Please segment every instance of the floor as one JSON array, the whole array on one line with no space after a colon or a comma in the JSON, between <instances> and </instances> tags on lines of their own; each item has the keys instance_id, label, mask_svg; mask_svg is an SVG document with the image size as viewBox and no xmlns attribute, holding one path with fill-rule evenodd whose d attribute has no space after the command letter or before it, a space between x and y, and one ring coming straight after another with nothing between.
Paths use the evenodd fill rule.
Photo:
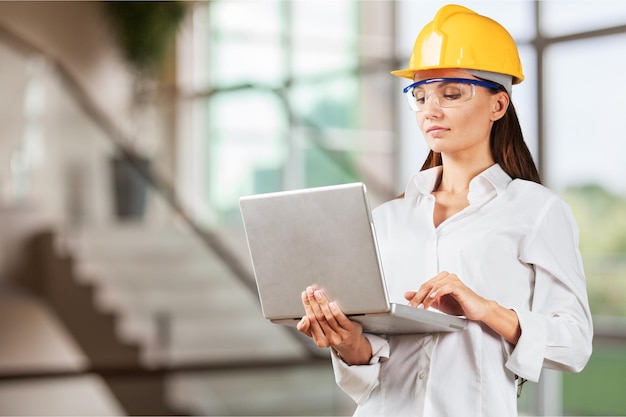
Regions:
<instances>
[{"instance_id":1,"label":"floor","mask_svg":"<svg viewBox=\"0 0 626 417\"><path fill-rule=\"evenodd\" d=\"M7 288L1 288L0 293L0 374L16 374L22 372L80 370L86 364L86 359L54 314L47 306L35 297ZM90 375L68 378L16 380L8 382L0 382L0 415L64 415L68 416L79 415L123 415L124 411L99 377Z\"/></svg>"}]
</instances>

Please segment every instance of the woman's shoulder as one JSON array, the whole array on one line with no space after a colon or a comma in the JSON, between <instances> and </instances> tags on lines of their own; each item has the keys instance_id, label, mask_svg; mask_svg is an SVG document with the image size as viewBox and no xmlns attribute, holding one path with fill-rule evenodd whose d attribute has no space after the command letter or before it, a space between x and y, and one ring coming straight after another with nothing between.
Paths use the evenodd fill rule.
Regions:
<instances>
[{"instance_id":1,"label":"woman's shoulder","mask_svg":"<svg viewBox=\"0 0 626 417\"><path fill-rule=\"evenodd\" d=\"M511 195L526 198L533 198L538 202L542 200L550 200L558 197L558 195L551 189L539 183L533 181L521 179L518 178L511 181L508 187L508 191Z\"/></svg>"},{"instance_id":2,"label":"woman's shoulder","mask_svg":"<svg viewBox=\"0 0 626 417\"><path fill-rule=\"evenodd\" d=\"M569 203L553 190L541 184L531 181L519 179L515 179L508 186L507 193L512 201L518 206L523 206L528 215L543 215L547 212L570 212L571 210Z\"/></svg>"},{"instance_id":3,"label":"woman's shoulder","mask_svg":"<svg viewBox=\"0 0 626 417\"><path fill-rule=\"evenodd\" d=\"M389 200L383 202L377 206L372 210L373 214L378 216L392 213L402 209L402 207L407 207L407 200L404 193Z\"/></svg>"}]
</instances>

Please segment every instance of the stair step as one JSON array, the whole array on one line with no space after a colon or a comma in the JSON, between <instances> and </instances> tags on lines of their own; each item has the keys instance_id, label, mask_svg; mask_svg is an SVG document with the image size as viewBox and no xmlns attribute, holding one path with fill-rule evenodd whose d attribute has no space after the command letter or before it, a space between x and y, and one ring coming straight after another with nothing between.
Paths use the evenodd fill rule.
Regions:
<instances>
[{"instance_id":1,"label":"stair step","mask_svg":"<svg viewBox=\"0 0 626 417\"><path fill-rule=\"evenodd\" d=\"M159 335L156 322L143 318L126 316L121 324L120 332L122 337L140 344L149 355L156 351L168 358L168 362L176 361L176 363L200 361L207 362L242 359L250 360L299 358L306 356L307 350L296 341L293 335L289 334L289 329L279 325L273 324L262 318L228 316L218 317L174 317L170 319L164 332L168 335ZM158 340L164 337L168 340Z\"/></svg>"},{"instance_id":2,"label":"stair step","mask_svg":"<svg viewBox=\"0 0 626 417\"><path fill-rule=\"evenodd\" d=\"M150 262L131 264L108 264L101 262L79 261L76 266L76 273L81 281L102 283L104 286L108 283L129 284L125 286L138 286L142 285L149 286L155 285L176 287L182 285L203 285L211 282L228 281L235 279L227 268L217 261L205 260L195 260L186 262L170 262L166 263L156 262Z\"/></svg>"},{"instance_id":3,"label":"stair step","mask_svg":"<svg viewBox=\"0 0 626 417\"><path fill-rule=\"evenodd\" d=\"M223 360L237 358L250 360L273 359L304 358L307 354L304 347L295 342L294 336L288 334L288 329L268 322L262 319L258 320L239 320L231 318L213 321L200 328L188 322L173 326L170 349L170 357L179 362L183 360L198 360L202 358L206 360Z\"/></svg>"},{"instance_id":4,"label":"stair step","mask_svg":"<svg viewBox=\"0 0 626 417\"><path fill-rule=\"evenodd\" d=\"M119 263L156 262L174 260L178 262L191 259L209 259L220 262L204 240L185 228L171 227L148 228L135 225L118 225L113 227L103 228L92 228L81 231L68 239L68 245L75 254L81 259L112 261ZM240 228L228 228L223 230L213 231L213 237L219 244L228 248L233 256L246 268L251 272L251 264L244 231Z\"/></svg>"},{"instance_id":5,"label":"stair step","mask_svg":"<svg viewBox=\"0 0 626 417\"><path fill-rule=\"evenodd\" d=\"M215 288L207 288L200 291L195 288L187 288L183 287L173 290L165 288L117 288L113 286L101 287L96 296L98 304L106 310L115 310L123 313L152 315L156 313L182 314L213 315L227 312L232 314L253 316L261 314L258 298L246 289L221 287Z\"/></svg>"}]
</instances>

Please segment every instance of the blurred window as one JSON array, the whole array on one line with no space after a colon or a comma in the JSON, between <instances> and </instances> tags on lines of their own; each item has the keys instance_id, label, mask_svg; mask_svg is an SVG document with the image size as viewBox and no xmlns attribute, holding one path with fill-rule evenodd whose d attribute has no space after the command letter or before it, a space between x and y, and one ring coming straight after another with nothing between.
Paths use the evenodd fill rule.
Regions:
<instances>
[{"instance_id":1,"label":"blurred window","mask_svg":"<svg viewBox=\"0 0 626 417\"><path fill-rule=\"evenodd\" d=\"M552 37L568 35L617 26L624 25L626 21L626 3L622 0L553 0L549 1L541 1L538 3L541 13L540 27L541 31L544 36Z\"/></svg>"},{"instance_id":2,"label":"blurred window","mask_svg":"<svg viewBox=\"0 0 626 417\"><path fill-rule=\"evenodd\" d=\"M355 181L362 177L355 168L361 147L337 140L337 131L353 131L359 129L359 56L358 51L360 2L333 2L333 13L328 13L329 3L312 1L285 2L272 0L257 2L228 0L209 2L208 7L209 53L205 70L210 72L208 92L199 100L206 100L206 121L201 128L202 153L203 191L218 219L238 218L238 199L240 195Z\"/></svg>"},{"instance_id":3,"label":"blurred window","mask_svg":"<svg viewBox=\"0 0 626 417\"><path fill-rule=\"evenodd\" d=\"M581 374L562 374L563 395L562 415L622 415L626 409L626 400L619 388L622 384L615 379L626 362L626 352L623 347L626 340L626 241L626 170L626 122L622 97L626 94L626 86L622 79L622 69L626 64L626 1L553 1L539 2L541 27L543 36L574 35L578 40L548 39L543 59L544 151L544 181L570 203L580 230L580 247L586 273L588 291L595 329L594 351L589 363ZM581 93L581 79L596 80L611 94ZM622 26L622 29L602 36L585 36L585 32Z\"/></svg>"},{"instance_id":4,"label":"blurred window","mask_svg":"<svg viewBox=\"0 0 626 417\"><path fill-rule=\"evenodd\" d=\"M545 175L550 184L570 202L578 220L581 234L581 249L586 269L591 306L594 314L626 316L626 215L626 165L623 160L626 153L626 123L623 98L626 94L626 87L619 69L626 67L626 33L619 35L607 36L555 44L548 48L545 55L546 168ZM610 91L608 95L584 94L578 87L581 76L602 81L602 85Z\"/></svg>"}]
</instances>

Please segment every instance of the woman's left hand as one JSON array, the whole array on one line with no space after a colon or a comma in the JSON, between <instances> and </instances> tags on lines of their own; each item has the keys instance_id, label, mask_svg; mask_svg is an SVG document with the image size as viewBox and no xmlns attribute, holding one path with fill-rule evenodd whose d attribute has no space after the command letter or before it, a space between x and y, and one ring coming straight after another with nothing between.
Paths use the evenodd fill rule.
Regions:
<instances>
[{"instance_id":1,"label":"woman's left hand","mask_svg":"<svg viewBox=\"0 0 626 417\"><path fill-rule=\"evenodd\" d=\"M481 320L487 312L489 308L489 301L478 295L469 288L454 274L446 272L442 272L437 275L425 283L416 291L409 291L405 293L405 297L411 306L427 309L431 306L447 314L466 316L469 320Z\"/></svg>"},{"instance_id":2,"label":"woman's left hand","mask_svg":"<svg viewBox=\"0 0 626 417\"><path fill-rule=\"evenodd\" d=\"M510 343L516 345L521 335L521 329L517 313L513 310L502 307L497 302L481 297L464 284L456 275L446 272L442 272L423 284L417 291L409 291L405 293L405 297L411 306L427 309L431 306L445 313L455 315L464 315L470 320L483 322Z\"/></svg>"}]
</instances>

